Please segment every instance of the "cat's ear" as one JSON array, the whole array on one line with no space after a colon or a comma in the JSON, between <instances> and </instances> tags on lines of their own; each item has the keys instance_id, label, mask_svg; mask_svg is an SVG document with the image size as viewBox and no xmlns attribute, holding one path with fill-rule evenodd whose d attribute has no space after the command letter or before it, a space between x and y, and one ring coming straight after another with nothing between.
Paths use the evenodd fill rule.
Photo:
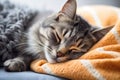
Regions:
<instances>
[{"instance_id":1,"label":"cat's ear","mask_svg":"<svg viewBox=\"0 0 120 80\"><path fill-rule=\"evenodd\" d=\"M106 28L95 30L92 31L92 35L95 35L93 36L97 38L95 39L100 39L101 38L113 28L114 27L108 27Z\"/></svg>"},{"instance_id":2,"label":"cat's ear","mask_svg":"<svg viewBox=\"0 0 120 80\"><path fill-rule=\"evenodd\" d=\"M76 0L68 0L64 5L61 11L59 12L62 13L68 16L69 18L74 19L76 12L77 5Z\"/></svg>"}]
</instances>

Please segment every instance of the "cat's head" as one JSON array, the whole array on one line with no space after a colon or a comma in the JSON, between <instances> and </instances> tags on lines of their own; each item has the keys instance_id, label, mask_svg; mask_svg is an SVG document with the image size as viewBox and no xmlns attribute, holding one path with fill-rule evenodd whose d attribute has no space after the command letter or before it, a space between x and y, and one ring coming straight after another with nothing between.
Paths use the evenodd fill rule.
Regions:
<instances>
[{"instance_id":1,"label":"cat's head","mask_svg":"<svg viewBox=\"0 0 120 80\"><path fill-rule=\"evenodd\" d=\"M101 30L95 31L94 30L96 29L91 28L91 26L85 21L81 17L77 17L76 14L76 9L77 7L76 0L68 0L63 7L61 11L56 14L50 16L45 19L41 24L40 28L39 29L39 33L38 33L40 40L39 38L40 43L44 44L43 48L44 50L45 56L48 61L48 62L53 63L67 61L67 60L76 58L80 56L88 50L97 40L95 36L99 36L97 35L100 31ZM105 32L105 30L102 31Z\"/></svg>"}]
</instances>

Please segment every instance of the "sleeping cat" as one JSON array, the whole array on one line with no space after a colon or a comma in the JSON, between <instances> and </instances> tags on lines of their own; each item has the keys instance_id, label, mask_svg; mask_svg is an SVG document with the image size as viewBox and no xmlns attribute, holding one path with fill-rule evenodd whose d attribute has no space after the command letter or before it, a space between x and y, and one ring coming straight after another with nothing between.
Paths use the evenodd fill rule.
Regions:
<instances>
[{"instance_id":1,"label":"sleeping cat","mask_svg":"<svg viewBox=\"0 0 120 80\"><path fill-rule=\"evenodd\" d=\"M50 63L54 63L67 61L73 59L75 59L79 57L85 53L98 41L111 29L111 27L103 29L101 29L93 27L80 16L76 15L76 9L77 7L76 0L68 0L65 4L60 12L56 14L54 14L41 21L39 21L32 26L29 30L27 34L27 39L26 43L28 44L26 48L26 50L27 54L22 55L16 58L9 60L4 63L4 65L8 71L22 71L27 69L31 61L35 59L48 59L46 60ZM26 57L27 56L29 57Z\"/></svg>"}]
</instances>

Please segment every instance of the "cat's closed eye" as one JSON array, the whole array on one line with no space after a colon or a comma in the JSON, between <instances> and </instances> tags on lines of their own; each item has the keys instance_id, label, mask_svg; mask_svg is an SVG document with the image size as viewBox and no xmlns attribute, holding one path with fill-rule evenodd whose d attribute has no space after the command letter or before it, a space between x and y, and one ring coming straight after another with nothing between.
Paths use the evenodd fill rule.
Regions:
<instances>
[{"instance_id":1,"label":"cat's closed eye","mask_svg":"<svg viewBox=\"0 0 120 80\"><path fill-rule=\"evenodd\" d=\"M49 38L50 42L52 45L56 45L60 44L61 40L61 38L59 34L58 35L58 31L57 33L54 27L51 27L52 30L51 31L48 38Z\"/></svg>"},{"instance_id":2,"label":"cat's closed eye","mask_svg":"<svg viewBox=\"0 0 120 80\"><path fill-rule=\"evenodd\" d=\"M69 48L70 51L75 52L81 51L80 50L80 48L75 46L73 46Z\"/></svg>"}]
</instances>

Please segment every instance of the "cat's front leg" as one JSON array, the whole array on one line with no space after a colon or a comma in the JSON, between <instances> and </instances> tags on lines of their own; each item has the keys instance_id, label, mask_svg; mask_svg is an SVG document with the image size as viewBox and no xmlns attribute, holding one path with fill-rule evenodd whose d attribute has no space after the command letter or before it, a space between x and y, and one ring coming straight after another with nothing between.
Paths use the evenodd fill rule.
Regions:
<instances>
[{"instance_id":1,"label":"cat's front leg","mask_svg":"<svg viewBox=\"0 0 120 80\"><path fill-rule=\"evenodd\" d=\"M24 71L28 70L31 60L31 58L22 57L21 55L21 57L17 57L13 59L10 59L4 62L4 66L6 71L17 72Z\"/></svg>"}]
</instances>

